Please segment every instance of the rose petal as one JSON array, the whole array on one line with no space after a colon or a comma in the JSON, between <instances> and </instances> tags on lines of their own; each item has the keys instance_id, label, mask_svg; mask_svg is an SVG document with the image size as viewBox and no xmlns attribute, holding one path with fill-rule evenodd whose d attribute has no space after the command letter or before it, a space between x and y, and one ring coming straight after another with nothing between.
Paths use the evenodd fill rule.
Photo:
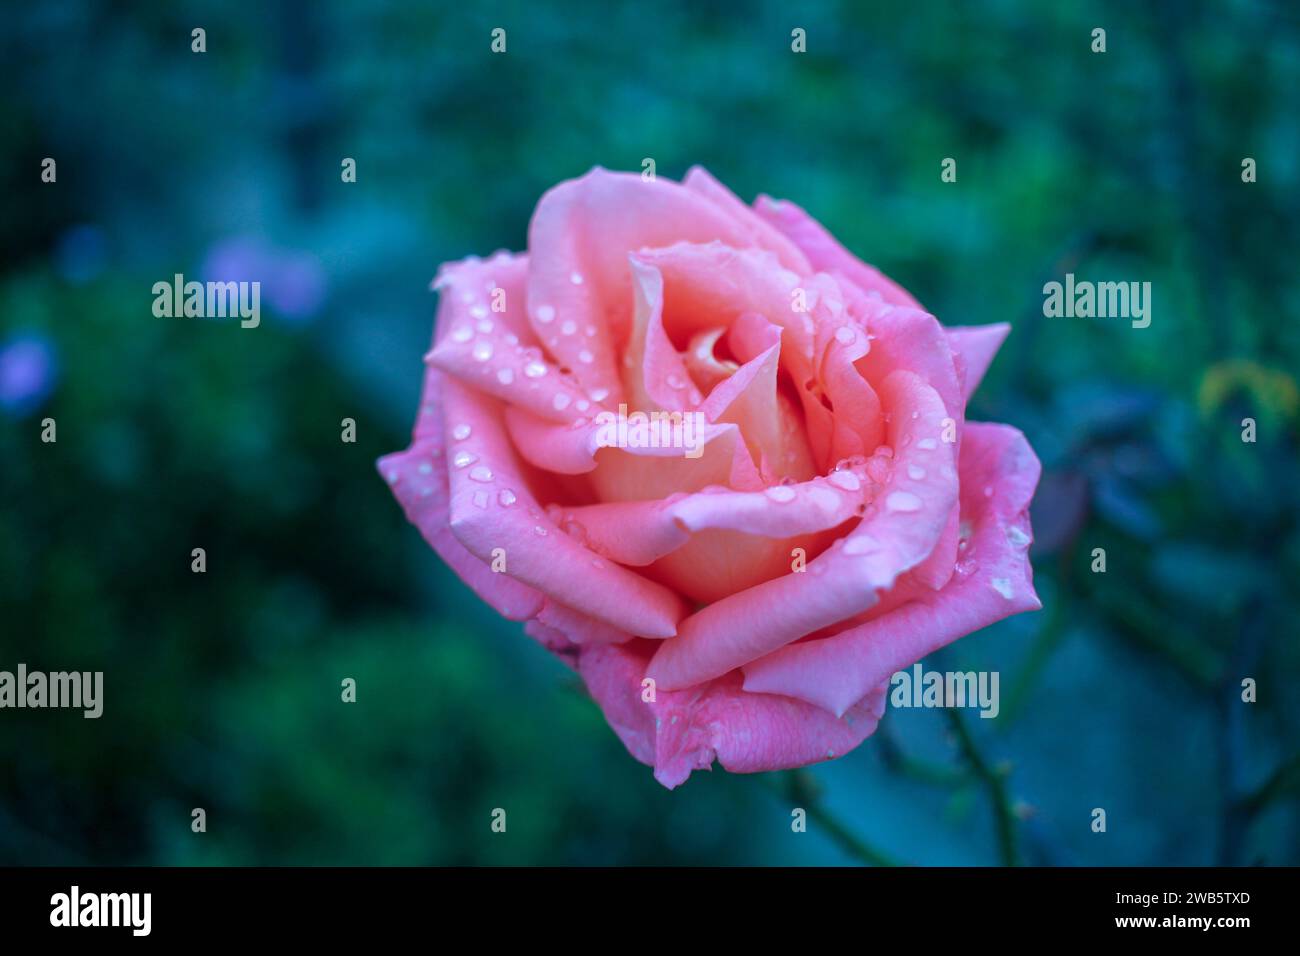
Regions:
<instances>
[{"instance_id":1,"label":"rose petal","mask_svg":"<svg viewBox=\"0 0 1300 956\"><path fill-rule=\"evenodd\" d=\"M947 338L953 354L964 370L963 389L965 399L969 400L982 380L993 359L1011 329L1009 323L996 323L982 326L952 327L946 329Z\"/></svg>"},{"instance_id":2,"label":"rose petal","mask_svg":"<svg viewBox=\"0 0 1300 956\"><path fill-rule=\"evenodd\" d=\"M624 363L627 370L627 389L630 407L635 410L693 410L703 398L689 375L681 356L669 341L662 324L663 286L662 277L656 267L643 261L635 254L628 257L632 272L635 307L633 328Z\"/></svg>"},{"instance_id":3,"label":"rose petal","mask_svg":"<svg viewBox=\"0 0 1300 956\"><path fill-rule=\"evenodd\" d=\"M611 726L635 758L653 767L656 779L671 790L685 781L693 770L710 768L715 758L729 772L744 773L778 770L829 760L849 752L874 731L883 712L887 685L877 689L840 717L788 697L744 692L737 674L677 693L656 688L653 702L646 701L645 666L649 651L643 641L631 644L585 648L579 656L578 671Z\"/></svg>"},{"instance_id":4,"label":"rose petal","mask_svg":"<svg viewBox=\"0 0 1300 956\"><path fill-rule=\"evenodd\" d=\"M557 185L541 198L529 226L528 314L538 337L560 364L573 370L584 389L606 389L617 405L622 387L617 359L628 340L631 325L632 289L627 254L645 247L665 246L681 240L704 242L719 240L741 247L750 244L745 228L708 198L661 177L647 180L636 174L615 173L596 167L583 177ZM562 330L564 321L574 322L579 334L565 335Z\"/></svg>"},{"instance_id":5,"label":"rose petal","mask_svg":"<svg viewBox=\"0 0 1300 956\"><path fill-rule=\"evenodd\" d=\"M584 528L589 548L620 563L635 566L645 566L685 545L693 535L708 530L734 530L756 538L785 539L831 529L855 517L866 504L872 487L863 467L761 491L743 492L720 488L665 499L604 503L555 509L561 523L571 520ZM789 550L784 548L787 570L790 562Z\"/></svg>"},{"instance_id":6,"label":"rose petal","mask_svg":"<svg viewBox=\"0 0 1300 956\"><path fill-rule=\"evenodd\" d=\"M962 521L973 529L953 580L941 591L914 599L886 615L832 637L788 646L744 666L745 689L789 695L838 713L895 673L952 641L1013 614L1042 607L1033 588L1027 551L1032 538L1027 509L1040 473L1040 464L1021 433L1010 426L970 423L960 463Z\"/></svg>"},{"instance_id":7,"label":"rose petal","mask_svg":"<svg viewBox=\"0 0 1300 956\"><path fill-rule=\"evenodd\" d=\"M813 271L804 253L781 232L759 216L729 189L700 166L694 166L689 170L682 183L684 187L703 195L735 219L748 237L750 245L772 251L776 254L784 266L802 274L808 274Z\"/></svg>"},{"instance_id":8,"label":"rose petal","mask_svg":"<svg viewBox=\"0 0 1300 956\"><path fill-rule=\"evenodd\" d=\"M719 600L680 622L677 637L664 642L652 660L649 673L666 689L677 689L716 677L807 634L859 614L877 602L877 592L889 589L902 573L922 562L939 540L958 495L952 444L917 439L937 432L946 411L937 393L912 373L898 370L884 380L880 396L892 415L888 436L895 453L895 464L875 508L843 542L810 563L804 573L793 573Z\"/></svg>"},{"instance_id":9,"label":"rose petal","mask_svg":"<svg viewBox=\"0 0 1300 956\"><path fill-rule=\"evenodd\" d=\"M878 293L887 303L918 309L923 308L909 293L878 270L853 256L805 211L793 203L760 195L755 204L756 213L790 238L806 255L813 268L834 274L841 274L865 291Z\"/></svg>"},{"instance_id":10,"label":"rose petal","mask_svg":"<svg viewBox=\"0 0 1300 956\"><path fill-rule=\"evenodd\" d=\"M670 637L684 610L681 600L669 590L597 556L557 528L541 510L515 460L499 412L492 401L450 379L443 384L443 402L447 421L467 424L470 434L458 444L448 463L449 487L449 517L452 534L473 554L486 563L503 553L510 576L608 625L645 637Z\"/></svg>"},{"instance_id":11,"label":"rose petal","mask_svg":"<svg viewBox=\"0 0 1300 956\"><path fill-rule=\"evenodd\" d=\"M443 439L440 429L439 409L441 381L439 373L431 371L426 374L421 407L425 410L418 420L415 440L407 450L382 457L377 461L377 468L391 487L407 518L450 567L487 603L509 620L523 620L535 615L543 603L543 595L534 589L505 575L495 573L452 536L448 521L448 487Z\"/></svg>"},{"instance_id":12,"label":"rose petal","mask_svg":"<svg viewBox=\"0 0 1300 956\"><path fill-rule=\"evenodd\" d=\"M776 388L780 346L778 342L747 362L715 388L699 407L711 423L733 423L737 425L748 449L765 482L774 483L781 479L804 480L815 475L814 462L795 405Z\"/></svg>"}]
</instances>

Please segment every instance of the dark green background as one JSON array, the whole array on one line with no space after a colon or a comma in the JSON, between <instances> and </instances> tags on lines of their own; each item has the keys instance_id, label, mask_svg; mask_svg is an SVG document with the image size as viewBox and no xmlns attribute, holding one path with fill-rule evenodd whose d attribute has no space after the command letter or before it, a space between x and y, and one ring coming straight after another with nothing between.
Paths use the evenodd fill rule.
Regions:
<instances>
[{"instance_id":1,"label":"dark green background","mask_svg":"<svg viewBox=\"0 0 1300 956\"><path fill-rule=\"evenodd\" d=\"M834 3L572 5L365 3L45 3L7 6L0 50L6 92L0 103L0 350L35 343L57 362L42 396L0 407L0 668L105 670L105 715L0 710L0 863L822 863L858 858L820 815L801 836L790 832L791 802L822 809L858 839L904 863L1300 863L1297 744L1300 307L1295 290L1300 169L1300 12L1279 0L1220 4ZM1022 427L1046 465L1034 511L1036 580L1046 607L963 640L928 665L1000 671L1003 714L992 722L964 714L969 748L943 713L898 711L853 755L797 775L700 774L671 794L629 757L567 670L483 605L425 547L372 467L376 456L406 446L435 304L427 285L440 261L524 246L528 216L543 190L592 166L637 170L646 156L671 178L699 162L748 200L761 191L796 201L950 324L1010 321L1015 327L970 413ZM262 327L151 315L153 282L202 275L209 256L233 243L264 288ZM1151 281L1153 323L1042 317L1042 283L1070 271L1085 279ZM340 704L339 680L357 678L359 702ZM190 573L191 548L207 548L208 573ZM39 183L44 156L58 159L58 183ZM508 30L508 54L488 52L495 26ZM39 442L42 417L58 420L57 444ZM489 832L492 808L508 809L508 833ZM357 419L357 444L339 442L341 418ZM1108 573L1089 572L1092 548L1107 548ZM1259 702L1241 704L1238 683L1256 678ZM1108 833L1090 832L1091 808L1107 809ZM357 159L358 182L340 183L342 157ZM208 810L208 833L189 831L194 806ZM791 28L807 30L807 54L790 52ZM190 52L191 28L207 29L207 53ZM940 182L942 158L957 158L958 182ZM1244 156L1258 160L1258 183L1240 181ZM1244 416L1260 423L1255 445L1240 441ZM1107 29L1107 53L1090 52L1092 28Z\"/></svg>"}]
</instances>

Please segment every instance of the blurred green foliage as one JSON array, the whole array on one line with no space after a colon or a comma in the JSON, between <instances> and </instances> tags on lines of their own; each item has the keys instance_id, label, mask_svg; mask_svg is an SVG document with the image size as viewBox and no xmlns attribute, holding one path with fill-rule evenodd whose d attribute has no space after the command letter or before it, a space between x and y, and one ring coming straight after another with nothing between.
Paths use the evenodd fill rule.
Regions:
<instances>
[{"instance_id":1,"label":"blurred green foliage","mask_svg":"<svg viewBox=\"0 0 1300 956\"><path fill-rule=\"evenodd\" d=\"M0 103L0 350L35 341L53 357L40 395L0 407L0 666L106 671L105 714L0 711L0 863L795 863L851 861L855 838L909 863L1007 861L1006 820L1018 861L1065 863L1300 862L1296 761L1300 551L1296 389L1300 334L1294 260L1300 237L1300 14L1284 3L782 5L775 0L730 9L677 2L584 10L533 3L423 7L395 2L135 5L49 2L9 11L0 49L8 94ZM798 201L852 249L899 279L948 325L1011 321L1015 329L970 412L1023 428L1047 469L1034 511L1036 576L1046 609L961 641L930 664L1001 671L1004 715L956 734L942 714L896 712L856 754L779 782L708 774L669 794L626 754L568 671L475 599L421 543L372 469L375 457L405 445L433 311L426 285L440 261L524 244L528 215L543 190L596 164L637 170L646 156L668 177L700 162L748 200L761 191ZM232 242L265 274L264 325L152 317L150 286L179 272L197 279ZM1085 279L1152 281L1154 322L1140 331L1121 320L1043 319L1041 284L1070 271ZM818 803L809 835L790 833L790 800ZM508 29L508 54L488 52L494 26ZM58 158L58 184L38 181L44 156ZM190 833L190 808L207 809L208 833ZM1108 808L1109 834L1088 829L1095 806ZM488 829L494 807L508 808L508 835ZM1245 676L1259 681L1258 703L1238 702ZM342 678L358 680L357 704L339 703ZM343 156L357 158L358 182L339 182ZM208 53L190 53L192 27L207 29ZM343 417L358 421L357 444L338 441ZM190 573L191 548L207 549L207 573ZM57 419L58 443L39 441L43 417ZM807 30L808 53L789 52L794 26ZM1258 182L1240 181L1244 156L1258 160ZM1107 53L1089 50L1095 26L1107 29ZM1244 417L1258 420L1258 441L1241 442ZM957 183L938 178L947 156L958 161ZM1107 574L1090 571L1097 547L1107 550Z\"/></svg>"}]
</instances>

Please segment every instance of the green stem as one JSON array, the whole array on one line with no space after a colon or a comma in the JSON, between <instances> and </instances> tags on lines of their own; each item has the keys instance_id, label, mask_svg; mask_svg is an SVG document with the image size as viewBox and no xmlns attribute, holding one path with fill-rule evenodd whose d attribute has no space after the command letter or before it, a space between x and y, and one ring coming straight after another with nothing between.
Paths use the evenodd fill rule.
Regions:
<instances>
[{"instance_id":1,"label":"green stem","mask_svg":"<svg viewBox=\"0 0 1300 956\"><path fill-rule=\"evenodd\" d=\"M793 770L775 780L765 776L764 780L781 797L804 809L810 819L850 856L867 865L889 867L902 865L887 854L873 847L856 835L822 804L818 785L807 770Z\"/></svg>"},{"instance_id":2,"label":"green stem","mask_svg":"<svg viewBox=\"0 0 1300 956\"><path fill-rule=\"evenodd\" d=\"M1006 785L1005 776L991 767L978 748L959 712L953 708L946 708L944 712L956 736L964 756L974 772L983 782L993 805L1000 855L1004 866L1020 866L1015 827L1016 818Z\"/></svg>"}]
</instances>

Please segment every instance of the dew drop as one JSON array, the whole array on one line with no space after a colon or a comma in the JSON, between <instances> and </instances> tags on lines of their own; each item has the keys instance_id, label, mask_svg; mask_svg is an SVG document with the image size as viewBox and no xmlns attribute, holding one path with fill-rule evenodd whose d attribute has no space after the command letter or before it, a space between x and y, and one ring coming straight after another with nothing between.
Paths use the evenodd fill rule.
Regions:
<instances>
[{"instance_id":1,"label":"dew drop","mask_svg":"<svg viewBox=\"0 0 1300 956\"><path fill-rule=\"evenodd\" d=\"M482 482L488 482L492 480L493 475L490 469L483 465L477 465L469 473L469 478L475 481Z\"/></svg>"},{"instance_id":2,"label":"dew drop","mask_svg":"<svg viewBox=\"0 0 1300 956\"><path fill-rule=\"evenodd\" d=\"M539 305L536 311L537 320L542 323L548 323L554 320L555 316L555 309L549 305Z\"/></svg>"},{"instance_id":3,"label":"dew drop","mask_svg":"<svg viewBox=\"0 0 1300 956\"><path fill-rule=\"evenodd\" d=\"M783 485L779 485L765 489L765 495L770 499L779 503L789 502L795 498L796 493L792 488Z\"/></svg>"},{"instance_id":4,"label":"dew drop","mask_svg":"<svg viewBox=\"0 0 1300 956\"><path fill-rule=\"evenodd\" d=\"M512 369L508 368L500 368L497 373L497 378L500 383L504 385L508 385L512 383L514 379L514 374Z\"/></svg>"},{"instance_id":5,"label":"dew drop","mask_svg":"<svg viewBox=\"0 0 1300 956\"><path fill-rule=\"evenodd\" d=\"M857 491L861 487L861 483L858 477L850 471L835 471L828 477L828 481L835 486L848 491Z\"/></svg>"},{"instance_id":6,"label":"dew drop","mask_svg":"<svg viewBox=\"0 0 1300 956\"><path fill-rule=\"evenodd\" d=\"M557 393L553 399L553 405L556 410L564 410L570 403L571 399L566 393Z\"/></svg>"},{"instance_id":7,"label":"dew drop","mask_svg":"<svg viewBox=\"0 0 1300 956\"><path fill-rule=\"evenodd\" d=\"M498 500L501 505L507 507L513 505L517 499L515 494L510 489L502 489L498 496Z\"/></svg>"},{"instance_id":8,"label":"dew drop","mask_svg":"<svg viewBox=\"0 0 1300 956\"><path fill-rule=\"evenodd\" d=\"M461 423L454 426L452 430L452 435L455 440L462 441L470 437L472 431L470 425Z\"/></svg>"},{"instance_id":9,"label":"dew drop","mask_svg":"<svg viewBox=\"0 0 1300 956\"><path fill-rule=\"evenodd\" d=\"M418 473L426 475L432 473L432 467L430 463L426 462L422 462L418 467Z\"/></svg>"},{"instance_id":10,"label":"dew drop","mask_svg":"<svg viewBox=\"0 0 1300 956\"><path fill-rule=\"evenodd\" d=\"M527 363L524 368L524 374L529 378L538 378L543 376L547 373L547 368L545 364L539 361L534 360Z\"/></svg>"},{"instance_id":11,"label":"dew drop","mask_svg":"<svg viewBox=\"0 0 1300 956\"><path fill-rule=\"evenodd\" d=\"M575 322L571 320L566 320L561 327L562 334L567 335L571 335L575 334L577 330L577 326Z\"/></svg>"},{"instance_id":12,"label":"dew drop","mask_svg":"<svg viewBox=\"0 0 1300 956\"><path fill-rule=\"evenodd\" d=\"M493 351L493 347L491 343L486 341L477 341L472 349L472 354L475 360L482 362L486 362L492 357Z\"/></svg>"},{"instance_id":13,"label":"dew drop","mask_svg":"<svg viewBox=\"0 0 1300 956\"><path fill-rule=\"evenodd\" d=\"M1013 525L1007 527L1006 532L1006 537L1013 547L1022 548L1030 544L1031 540L1030 536L1023 531L1019 526Z\"/></svg>"},{"instance_id":14,"label":"dew drop","mask_svg":"<svg viewBox=\"0 0 1300 956\"><path fill-rule=\"evenodd\" d=\"M927 438L920 440L917 444L917 448L925 450L932 450L937 448L937 442L932 438Z\"/></svg>"},{"instance_id":15,"label":"dew drop","mask_svg":"<svg viewBox=\"0 0 1300 956\"><path fill-rule=\"evenodd\" d=\"M472 499L475 506L481 509L486 509L488 504L488 497L486 493L487 492L479 491L474 493Z\"/></svg>"},{"instance_id":16,"label":"dew drop","mask_svg":"<svg viewBox=\"0 0 1300 956\"><path fill-rule=\"evenodd\" d=\"M473 337L473 332L471 328L467 326L457 326L451 333L452 340L459 343L463 343L468 341Z\"/></svg>"},{"instance_id":17,"label":"dew drop","mask_svg":"<svg viewBox=\"0 0 1300 956\"><path fill-rule=\"evenodd\" d=\"M583 349L579 354L577 359L584 364L590 364L593 362L594 358L593 354L588 350Z\"/></svg>"},{"instance_id":18,"label":"dew drop","mask_svg":"<svg viewBox=\"0 0 1300 956\"><path fill-rule=\"evenodd\" d=\"M887 510L898 512L913 512L919 510L923 506L920 498L911 492L901 491L893 491L887 497L885 503Z\"/></svg>"},{"instance_id":19,"label":"dew drop","mask_svg":"<svg viewBox=\"0 0 1300 956\"><path fill-rule=\"evenodd\" d=\"M880 546L879 541L870 535L866 534L860 534L848 538L843 548L843 553L849 555L859 555L871 553L877 551Z\"/></svg>"},{"instance_id":20,"label":"dew drop","mask_svg":"<svg viewBox=\"0 0 1300 956\"><path fill-rule=\"evenodd\" d=\"M1010 580L1006 578L993 578L990 582L991 587L1005 599L1009 600L1013 598L1014 592Z\"/></svg>"},{"instance_id":21,"label":"dew drop","mask_svg":"<svg viewBox=\"0 0 1300 956\"><path fill-rule=\"evenodd\" d=\"M915 464L908 465L907 471L908 477L914 480L922 480L926 475L926 470L922 467Z\"/></svg>"},{"instance_id":22,"label":"dew drop","mask_svg":"<svg viewBox=\"0 0 1300 956\"><path fill-rule=\"evenodd\" d=\"M477 456L467 451L458 451L453 458L453 465L458 469L466 467L477 461Z\"/></svg>"},{"instance_id":23,"label":"dew drop","mask_svg":"<svg viewBox=\"0 0 1300 956\"><path fill-rule=\"evenodd\" d=\"M841 326L835 333L835 337L841 344L850 344L854 341L856 337L852 330L846 326Z\"/></svg>"},{"instance_id":24,"label":"dew drop","mask_svg":"<svg viewBox=\"0 0 1300 956\"><path fill-rule=\"evenodd\" d=\"M570 282L575 285L582 285L584 280L581 273L575 271L570 274Z\"/></svg>"}]
</instances>

